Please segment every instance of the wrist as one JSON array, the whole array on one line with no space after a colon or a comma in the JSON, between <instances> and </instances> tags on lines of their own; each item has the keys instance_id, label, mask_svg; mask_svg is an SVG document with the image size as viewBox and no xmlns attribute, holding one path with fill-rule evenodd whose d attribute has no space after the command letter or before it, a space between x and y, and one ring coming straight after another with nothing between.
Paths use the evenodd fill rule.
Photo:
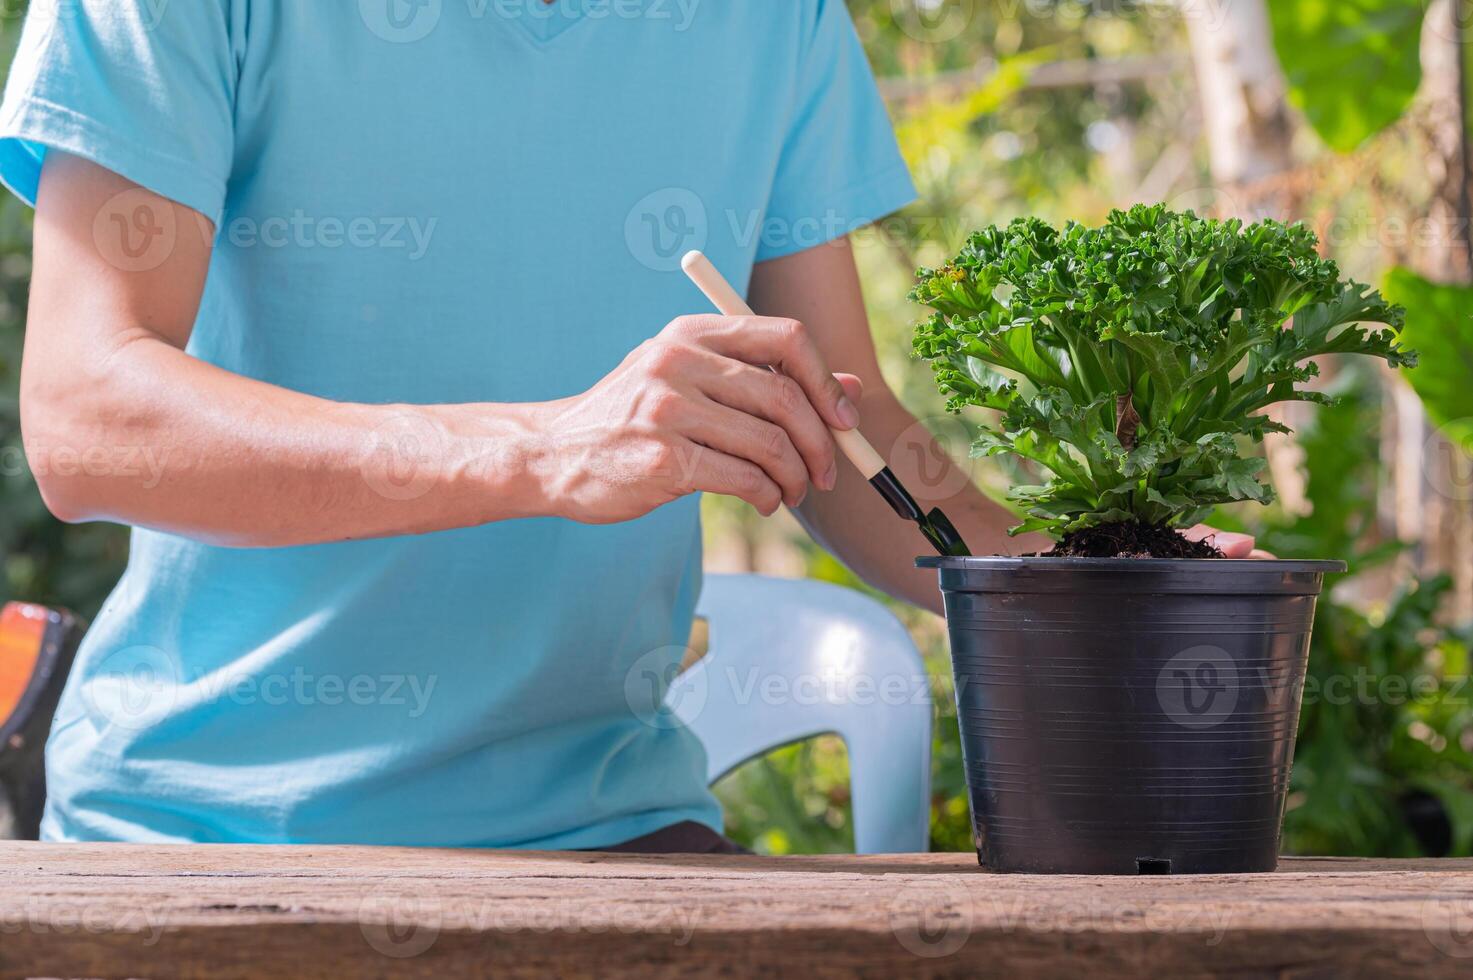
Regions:
<instances>
[{"instance_id":1,"label":"wrist","mask_svg":"<svg viewBox=\"0 0 1473 980\"><path fill-rule=\"evenodd\" d=\"M519 435L518 466L515 493L534 512L525 516L573 518L571 503L573 486L577 477L566 438L563 416L570 399L515 405Z\"/></svg>"},{"instance_id":2,"label":"wrist","mask_svg":"<svg viewBox=\"0 0 1473 980\"><path fill-rule=\"evenodd\" d=\"M471 515L475 525L510 519L559 516L556 445L549 434L555 430L549 423L551 403L525 403L521 404L478 404L439 407L447 415L440 422L456 449L448 454L451 470L447 484L454 489L453 498L471 502L476 511Z\"/></svg>"}]
</instances>

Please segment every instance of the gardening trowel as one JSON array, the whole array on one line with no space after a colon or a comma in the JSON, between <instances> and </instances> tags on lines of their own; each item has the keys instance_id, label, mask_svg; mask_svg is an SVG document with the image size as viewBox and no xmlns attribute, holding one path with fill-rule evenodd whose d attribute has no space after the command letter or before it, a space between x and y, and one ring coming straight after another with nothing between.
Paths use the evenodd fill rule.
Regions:
<instances>
[{"instance_id":1,"label":"gardening trowel","mask_svg":"<svg viewBox=\"0 0 1473 980\"><path fill-rule=\"evenodd\" d=\"M856 429L844 431L831 429L833 439L849 460L902 518L916 523L927 540L942 556L969 556L970 552L956 529L939 508L925 512L865 437ZM754 316L753 312L709 260L700 251L692 251L681 260L684 271L724 316Z\"/></svg>"}]
</instances>

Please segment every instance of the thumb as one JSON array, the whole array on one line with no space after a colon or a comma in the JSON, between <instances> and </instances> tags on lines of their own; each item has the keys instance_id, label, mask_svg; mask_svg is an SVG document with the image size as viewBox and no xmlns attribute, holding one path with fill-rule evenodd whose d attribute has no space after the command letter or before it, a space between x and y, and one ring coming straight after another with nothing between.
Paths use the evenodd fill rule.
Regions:
<instances>
[{"instance_id":1,"label":"thumb","mask_svg":"<svg viewBox=\"0 0 1473 980\"><path fill-rule=\"evenodd\" d=\"M1218 549L1228 558L1248 558L1254 550L1255 539L1250 535L1233 532L1225 532L1204 524L1199 524L1184 532L1184 536L1193 541L1203 541Z\"/></svg>"}]
</instances>

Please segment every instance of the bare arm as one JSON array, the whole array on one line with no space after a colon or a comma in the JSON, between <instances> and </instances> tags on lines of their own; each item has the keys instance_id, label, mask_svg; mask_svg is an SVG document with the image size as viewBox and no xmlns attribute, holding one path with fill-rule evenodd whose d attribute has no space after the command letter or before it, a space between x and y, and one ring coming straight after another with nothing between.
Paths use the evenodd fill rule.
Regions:
<instances>
[{"instance_id":1,"label":"bare arm","mask_svg":"<svg viewBox=\"0 0 1473 980\"><path fill-rule=\"evenodd\" d=\"M852 410L800 324L780 318L679 317L581 396L537 404L375 405L334 402L242 377L186 354L209 267L213 230L204 218L83 159L48 154L38 197L32 287L21 387L22 424L28 457L47 505L65 521L114 520L231 546L286 546L449 529L526 516L557 516L595 524L631 519L696 490L732 494L768 514L832 480L833 447L823 425L846 427ZM112 244L121 230L173 226L173 235L141 261ZM764 370L767 363L781 366L786 378Z\"/></svg>"},{"instance_id":2,"label":"bare arm","mask_svg":"<svg viewBox=\"0 0 1473 980\"><path fill-rule=\"evenodd\" d=\"M914 416L900 403L881 376L852 252L847 240L758 265L750 289L753 308L763 315L779 310L804 322L830 366L858 377L862 383L861 430L924 506L941 506L976 554L1017 553L1046 549L1051 543L1040 536L1008 538L1005 530L1016 522L1009 512L977 490L969 479L927 441ZM844 464L834 493L811 495L797 513L809 532L870 584L894 596L939 612L940 600L934 572L914 569L912 559L929 551L914 525L899 519L851 465Z\"/></svg>"},{"instance_id":3,"label":"bare arm","mask_svg":"<svg viewBox=\"0 0 1473 980\"><path fill-rule=\"evenodd\" d=\"M42 173L35 226L34 269L21 384L22 423L28 456L48 506L64 520L115 520L181 533L226 545L285 545L423 531L520 516L534 499L528 473L535 446L528 417L512 406L370 406L332 402L241 377L191 357L183 350L192 330L208 268L213 230L199 213L146 192L104 169L73 157L51 154ZM158 253L134 263L113 244L114 221L134 229L135 216L170 231Z\"/></svg>"}]
</instances>

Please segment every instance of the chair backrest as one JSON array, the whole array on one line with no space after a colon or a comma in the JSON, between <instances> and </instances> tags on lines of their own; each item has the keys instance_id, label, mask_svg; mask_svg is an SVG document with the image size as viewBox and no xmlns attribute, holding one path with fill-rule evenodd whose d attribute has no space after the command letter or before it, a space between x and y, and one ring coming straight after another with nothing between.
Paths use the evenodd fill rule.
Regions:
<instances>
[{"instance_id":1,"label":"chair backrest","mask_svg":"<svg viewBox=\"0 0 1473 980\"><path fill-rule=\"evenodd\" d=\"M848 750L856 853L925 852L929 837L932 707L927 669L907 631L881 604L855 591L820 582L748 576L708 575L697 612L709 622L710 652L672 683L665 705L702 740L708 755L708 777L712 782L744 762L787 744L829 732L842 738Z\"/></svg>"},{"instance_id":2,"label":"chair backrest","mask_svg":"<svg viewBox=\"0 0 1473 980\"><path fill-rule=\"evenodd\" d=\"M55 709L85 627L70 612L31 604L11 602L0 608L0 838L35 839L45 796L43 752Z\"/></svg>"}]
</instances>

